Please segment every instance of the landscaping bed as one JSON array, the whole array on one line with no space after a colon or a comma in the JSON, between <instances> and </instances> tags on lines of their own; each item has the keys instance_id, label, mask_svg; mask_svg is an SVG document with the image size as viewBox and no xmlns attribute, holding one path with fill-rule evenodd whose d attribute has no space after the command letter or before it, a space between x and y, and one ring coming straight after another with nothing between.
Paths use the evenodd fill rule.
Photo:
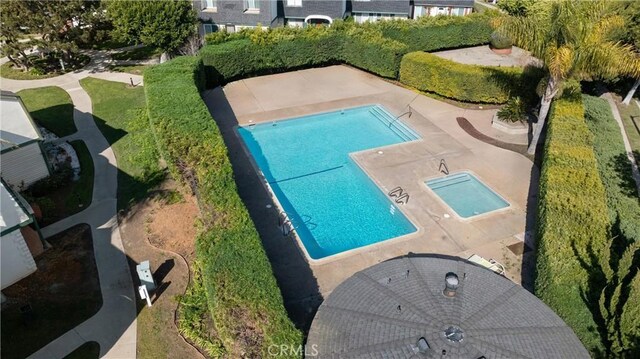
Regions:
<instances>
[{"instance_id":1,"label":"landscaping bed","mask_svg":"<svg viewBox=\"0 0 640 359\"><path fill-rule=\"evenodd\" d=\"M69 142L73 147L78 157L80 165L80 172L77 180L73 180L73 173L69 167L65 167L55 172L50 176L36 182L22 192L23 196L31 203L35 203L42 213L42 218L39 222L40 226L45 226L56 222L73 214L77 213L86 208L91 204L93 191L94 173L93 162L89 151L84 142L80 140Z\"/></svg>"},{"instance_id":2,"label":"landscaping bed","mask_svg":"<svg viewBox=\"0 0 640 359\"><path fill-rule=\"evenodd\" d=\"M33 353L64 333L78 325L96 313L102 305L102 300L97 269L94 258L91 231L89 225L78 225L47 239L52 247L35 259L38 271L2 291L8 298L8 303L3 304L1 324L2 341L1 356L6 359L22 359Z\"/></svg>"},{"instance_id":3,"label":"landscaping bed","mask_svg":"<svg viewBox=\"0 0 640 359\"><path fill-rule=\"evenodd\" d=\"M8 62L0 66L0 77L16 80L32 80L43 79L57 76L81 69L90 62L90 58L86 55L78 54L72 63L66 64L64 71L60 66L59 60L51 58L42 59L38 56L33 55L33 66L28 72L14 67L13 63Z\"/></svg>"}]
</instances>

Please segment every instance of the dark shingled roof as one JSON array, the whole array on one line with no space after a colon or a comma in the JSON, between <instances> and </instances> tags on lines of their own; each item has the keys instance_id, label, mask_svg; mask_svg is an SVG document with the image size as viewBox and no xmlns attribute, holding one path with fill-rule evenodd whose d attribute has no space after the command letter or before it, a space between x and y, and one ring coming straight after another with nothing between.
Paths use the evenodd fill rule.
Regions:
<instances>
[{"instance_id":1,"label":"dark shingled roof","mask_svg":"<svg viewBox=\"0 0 640 359\"><path fill-rule=\"evenodd\" d=\"M386 261L355 274L337 287L319 308L310 330L306 346L306 353L318 353L317 358L515 358L589 358L589 354L572 330L546 305L522 287L499 275L459 258L438 256L411 256ZM445 275L449 272L457 273L459 285L454 298L444 297ZM452 326L462 329L463 337L459 343L447 339L444 332ZM430 348L421 352L418 348L418 342L424 336Z\"/></svg>"}]
</instances>

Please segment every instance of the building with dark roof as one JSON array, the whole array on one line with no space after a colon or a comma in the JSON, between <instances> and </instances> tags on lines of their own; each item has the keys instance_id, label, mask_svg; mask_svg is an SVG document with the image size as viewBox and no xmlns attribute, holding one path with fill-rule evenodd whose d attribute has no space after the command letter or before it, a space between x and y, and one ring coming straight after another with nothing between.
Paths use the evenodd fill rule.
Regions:
<instances>
[{"instance_id":1,"label":"building with dark roof","mask_svg":"<svg viewBox=\"0 0 640 359\"><path fill-rule=\"evenodd\" d=\"M352 15L355 21L360 23L368 21L376 21L384 19L401 18L409 18L411 11L411 0L352 0Z\"/></svg>"},{"instance_id":2,"label":"building with dark roof","mask_svg":"<svg viewBox=\"0 0 640 359\"><path fill-rule=\"evenodd\" d=\"M413 13L411 18L416 19L423 16L452 15L459 15L459 16L471 14L473 12L474 0L413 0Z\"/></svg>"},{"instance_id":3,"label":"building with dark roof","mask_svg":"<svg viewBox=\"0 0 640 359\"><path fill-rule=\"evenodd\" d=\"M522 287L497 274L457 257L431 256L399 257L376 265L357 273L338 286L320 306L310 329L305 352L317 354L317 358L463 358L469 359L492 358L589 358L589 354L572 330L545 304Z\"/></svg>"}]
</instances>

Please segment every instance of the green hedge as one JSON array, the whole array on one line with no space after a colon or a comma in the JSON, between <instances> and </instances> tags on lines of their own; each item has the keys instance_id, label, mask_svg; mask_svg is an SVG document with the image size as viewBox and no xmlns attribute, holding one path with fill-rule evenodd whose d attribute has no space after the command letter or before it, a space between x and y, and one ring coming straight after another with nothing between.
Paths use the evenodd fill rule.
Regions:
<instances>
[{"instance_id":1,"label":"green hedge","mask_svg":"<svg viewBox=\"0 0 640 359\"><path fill-rule=\"evenodd\" d=\"M344 43L342 51L342 59L345 63L387 78L397 78L401 60L404 55L408 52L408 47L400 42L382 37L382 33L363 27L353 27L348 30L344 36Z\"/></svg>"},{"instance_id":2,"label":"green hedge","mask_svg":"<svg viewBox=\"0 0 640 359\"><path fill-rule=\"evenodd\" d=\"M461 17L448 17L426 18L416 21L388 21L376 23L357 24L348 22L337 21L330 27L285 28L244 30L235 34L220 33L206 36L209 44L203 47L200 53L209 79L209 87L246 77L343 62L386 78L397 79L402 58L407 52L416 50L429 51L446 48L469 46L488 43L491 33L490 20L497 15L491 12L487 14Z\"/></svg>"},{"instance_id":3,"label":"green hedge","mask_svg":"<svg viewBox=\"0 0 640 359\"><path fill-rule=\"evenodd\" d=\"M631 166L627 157L620 129L611 112L609 104L605 99L589 96L584 96L585 112L588 125L594 137L594 147L600 174L603 180L608 200L609 216L612 223L617 224L614 233L622 235L628 241L635 241L640 242L640 204L637 191L631 173Z\"/></svg>"},{"instance_id":4,"label":"green hedge","mask_svg":"<svg viewBox=\"0 0 640 359\"><path fill-rule=\"evenodd\" d=\"M400 68L400 82L422 91L435 93L441 96L462 101L486 103L505 103L509 97L516 96L529 97L535 94L535 88L542 76L541 70L535 69L524 70L516 67L493 67L461 64L456 62L441 58L435 55L423 52L412 52L403 57Z\"/></svg>"},{"instance_id":5,"label":"green hedge","mask_svg":"<svg viewBox=\"0 0 640 359\"><path fill-rule=\"evenodd\" d=\"M144 79L150 120L161 151L174 178L189 186L196 193L203 223L203 230L197 239L196 254L202 269L202 276L206 290L208 304L217 333L229 357L268 357L267 347L272 344L297 346L302 344L302 336L289 319L283 304L283 300L259 236L237 191L226 147L219 131L200 95L200 90L204 88L203 65L198 57L181 57L145 71Z\"/></svg>"},{"instance_id":6,"label":"green hedge","mask_svg":"<svg viewBox=\"0 0 640 359\"><path fill-rule=\"evenodd\" d=\"M546 144L540 180L537 256L535 290L536 295L552 308L575 332L591 353L604 352L604 346L591 310L597 307L603 280L599 259L604 258L609 236L609 220L606 203L605 191L599 175L592 144L592 137L585 122L582 102L580 96L576 98L555 100L549 117Z\"/></svg>"},{"instance_id":7,"label":"green hedge","mask_svg":"<svg viewBox=\"0 0 640 359\"><path fill-rule=\"evenodd\" d=\"M302 30L288 28L276 29L278 30L245 32L242 38L229 41L214 45L209 45L202 48L200 54L210 79L210 85L229 82L241 78L269 73L281 72L301 68L325 65L338 62L341 58L342 38L336 35L335 31L324 28L306 28Z\"/></svg>"},{"instance_id":8,"label":"green hedge","mask_svg":"<svg viewBox=\"0 0 640 359\"><path fill-rule=\"evenodd\" d=\"M416 21L407 21L403 20L379 22L375 25L381 30L384 37L406 44L409 52L418 51L431 51L487 44L493 31L491 20L500 14L495 11L488 11L481 14L477 13L466 16L423 17Z\"/></svg>"}]
</instances>

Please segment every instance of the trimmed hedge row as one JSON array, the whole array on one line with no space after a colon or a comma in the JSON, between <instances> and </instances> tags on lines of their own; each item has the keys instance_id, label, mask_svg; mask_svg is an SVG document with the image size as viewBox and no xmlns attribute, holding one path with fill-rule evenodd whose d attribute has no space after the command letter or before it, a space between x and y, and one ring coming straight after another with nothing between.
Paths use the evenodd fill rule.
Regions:
<instances>
[{"instance_id":1,"label":"trimmed hedge row","mask_svg":"<svg viewBox=\"0 0 640 359\"><path fill-rule=\"evenodd\" d=\"M408 52L417 50L428 51L488 43L492 32L490 22L497 13L491 12L487 14L461 17L449 17L425 18L418 21L390 21L360 24L337 21L330 27L309 27L302 29L287 28L247 30L232 34L216 33L207 36L209 44L201 49L200 54L206 67L211 86L224 83L246 77L343 62L387 78L397 79L402 57Z\"/></svg>"},{"instance_id":2,"label":"trimmed hedge row","mask_svg":"<svg viewBox=\"0 0 640 359\"><path fill-rule=\"evenodd\" d=\"M197 196L203 223L203 230L197 238L196 253L202 269L202 276L206 290L208 306L218 335L229 357L265 357L269 355L267 348L273 344L286 344L295 347L302 344L302 335L292 324L283 305L283 300L259 236L238 194L225 144L219 131L200 95L200 91L204 88L203 66L199 57L180 57L165 64L159 65L145 71L144 80L150 120L161 151L174 178L191 187Z\"/></svg>"},{"instance_id":3,"label":"trimmed hedge row","mask_svg":"<svg viewBox=\"0 0 640 359\"><path fill-rule=\"evenodd\" d=\"M408 52L419 51L431 51L487 44L493 29L491 25L492 19L501 15L496 11L489 11L482 13L476 13L465 16L423 17L416 21L385 21L374 24L380 29L384 37L407 45Z\"/></svg>"},{"instance_id":4,"label":"trimmed hedge row","mask_svg":"<svg viewBox=\"0 0 640 359\"><path fill-rule=\"evenodd\" d=\"M587 123L594 137L594 148L598 161L598 167L603 180L608 201L610 223L618 223L613 232L619 231L627 241L635 241L640 242L640 204L634 180L631 175L630 163L627 157L620 129L612 115L609 103L604 99L584 95L584 100Z\"/></svg>"},{"instance_id":5,"label":"trimmed hedge row","mask_svg":"<svg viewBox=\"0 0 640 359\"><path fill-rule=\"evenodd\" d=\"M423 52L412 52L403 57L400 68L400 82L422 91L431 92L447 98L470 102L493 103L504 103L511 97L515 95L528 96L535 93L535 88L542 77L542 71L537 69L525 70L515 67L493 67L462 64Z\"/></svg>"},{"instance_id":6,"label":"trimmed hedge row","mask_svg":"<svg viewBox=\"0 0 640 359\"><path fill-rule=\"evenodd\" d=\"M228 82L245 77L344 62L384 77L397 78L401 58L407 51L407 47L401 43L382 37L380 33L359 27L349 27L349 30L333 29L301 30L287 29L271 31L271 34L281 32L290 35L284 38L270 39L255 38L261 36L269 37L269 31L261 31L265 35L248 36L252 38L238 39L214 45L204 46L200 52L212 85Z\"/></svg>"},{"instance_id":7,"label":"trimmed hedge row","mask_svg":"<svg viewBox=\"0 0 640 359\"><path fill-rule=\"evenodd\" d=\"M604 188L598 172L596 160L593 150L592 137L585 122L583 105L579 96L554 100L549 118L545 151L541 172L538 217L538 234L535 293L561 317L575 332L584 344L592 353L605 351L602 339L597 331L598 326L587 302L596 307L604 280L599 259L605 258L610 229Z\"/></svg>"}]
</instances>

